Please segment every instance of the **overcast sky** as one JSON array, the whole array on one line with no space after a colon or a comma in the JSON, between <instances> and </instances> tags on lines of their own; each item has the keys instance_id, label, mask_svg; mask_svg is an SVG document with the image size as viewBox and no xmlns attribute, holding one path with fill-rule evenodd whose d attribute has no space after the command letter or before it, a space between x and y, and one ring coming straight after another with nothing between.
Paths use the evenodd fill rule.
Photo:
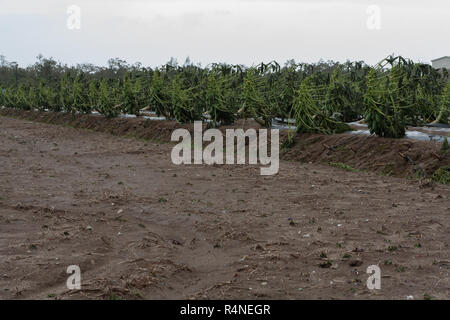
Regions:
<instances>
[{"instance_id":1,"label":"overcast sky","mask_svg":"<svg viewBox=\"0 0 450 320\"><path fill-rule=\"evenodd\" d=\"M225 62L251 65L263 61L277 60L282 63L289 59L306 62L316 62L321 59L338 61L361 60L374 64L389 54L393 53L424 62L450 54L450 0L444 0L229 0L165 0L70 0L0 0L0 53L10 61L16 61L23 66L35 62L38 53L71 64L89 62L104 66L109 58L120 57L131 63L139 61L148 66L161 65L174 56L182 64L188 55L192 61L207 64L211 62ZM70 5L77 5L81 10L81 28L72 30L67 27L69 16L67 10ZM376 15L376 11L367 11L370 4L380 7L380 21ZM374 29L378 20L380 29Z\"/></svg>"}]
</instances>

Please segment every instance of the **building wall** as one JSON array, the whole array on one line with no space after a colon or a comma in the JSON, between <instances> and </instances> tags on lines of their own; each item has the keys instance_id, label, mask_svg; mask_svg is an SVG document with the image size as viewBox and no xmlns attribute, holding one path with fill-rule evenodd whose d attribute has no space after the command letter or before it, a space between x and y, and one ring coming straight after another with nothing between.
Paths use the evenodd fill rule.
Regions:
<instances>
[{"instance_id":1,"label":"building wall","mask_svg":"<svg viewBox=\"0 0 450 320\"><path fill-rule=\"evenodd\" d=\"M450 70L450 57L448 57L435 61L432 62L432 66L437 69L446 68Z\"/></svg>"}]
</instances>

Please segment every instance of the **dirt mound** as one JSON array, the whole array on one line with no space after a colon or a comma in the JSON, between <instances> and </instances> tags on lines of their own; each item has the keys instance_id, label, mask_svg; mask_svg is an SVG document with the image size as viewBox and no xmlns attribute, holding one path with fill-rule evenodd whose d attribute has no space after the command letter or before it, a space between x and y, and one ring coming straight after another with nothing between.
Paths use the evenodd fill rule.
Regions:
<instances>
[{"instance_id":1,"label":"dirt mound","mask_svg":"<svg viewBox=\"0 0 450 320\"><path fill-rule=\"evenodd\" d=\"M15 117L35 121L52 124L66 125L76 128L88 129L120 136L126 136L149 140L165 142L169 142L173 130L184 127L189 129L190 125L182 125L174 121L154 121L141 118L106 118L100 115L92 115L72 114L52 112L27 111L12 109L0 109L0 115Z\"/></svg>"},{"instance_id":2,"label":"dirt mound","mask_svg":"<svg viewBox=\"0 0 450 320\"><path fill-rule=\"evenodd\" d=\"M71 114L58 112L28 111L4 108L0 110L0 115L18 118L45 123L52 124L64 125L76 128L87 129L119 136L124 136L155 141L163 143L171 141L171 135L174 130L180 128L188 129L192 134L194 130L193 124L181 124L175 121L167 120L168 121L152 120L141 117L135 118L105 118L104 116L91 114L87 115L79 114ZM261 126L254 121L250 120L244 121L240 120L231 126L223 126L219 128L224 134L226 129L233 128L260 128ZM207 129L206 124L203 124L203 130Z\"/></svg>"},{"instance_id":3,"label":"dirt mound","mask_svg":"<svg viewBox=\"0 0 450 320\"><path fill-rule=\"evenodd\" d=\"M295 137L295 145L283 153L283 158L287 160L297 160L305 162L318 162L331 164L351 171L364 170L376 172L383 175L389 175L398 177L421 178L430 176L439 168L450 164L450 153L440 153L441 143L418 141L406 139L393 139L351 134L341 134L332 136L312 134L303 134Z\"/></svg>"},{"instance_id":4,"label":"dirt mound","mask_svg":"<svg viewBox=\"0 0 450 320\"><path fill-rule=\"evenodd\" d=\"M308 162L315 162L331 164L349 170L364 170L376 172L383 175L390 175L398 177L420 178L429 177L438 169L450 164L450 153L440 153L441 144L434 142L417 141L406 139L393 139L351 134L326 135L316 134L300 134L295 137L293 146L281 150L281 159ZM184 128L193 133L193 124L181 124L174 121L156 121L143 118L115 118L109 119L99 115L87 115L32 111L26 111L14 109L0 109L0 115L8 116L52 124L66 125L76 128L82 128L110 134L154 141L160 143L170 142L172 132L178 128ZM223 132L229 128L262 128L256 122L239 120L234 126L226 126L218 128ZM281 131L280 136L280 144L287 140L287 131ZM202 129L206 129L205 123Z\"/></svg>"}]
</instances>

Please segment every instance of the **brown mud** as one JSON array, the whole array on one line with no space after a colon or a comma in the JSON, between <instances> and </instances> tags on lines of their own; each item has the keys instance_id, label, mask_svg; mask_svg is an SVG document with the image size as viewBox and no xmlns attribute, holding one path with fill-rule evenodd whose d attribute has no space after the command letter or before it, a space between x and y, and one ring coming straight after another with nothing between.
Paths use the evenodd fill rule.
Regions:
<instances>
[{"instance_id":1,"label":"brown mud","mask_svg":"<svg viewBox=\"0 0 450 320\"><path fill-rule=\"evenodd\" d=\"M351 134L324 135L318 134L301 134L295 135L294 144L288 148L283 148L283 143L288 139L288 132L283 130L280 134L281 144L281 158L285 160L291 160L335 165L346 164L352 169L375 172L384 175L414 179L422 179L429 178L435 171L441 167L450 165L450 151L444 153L440 151L441 143L426 141L419 141L408 139L393 139ZM180 124L175 121L154 121L141 118L116 118L108 119L98 115L87 115L46 112L26 111L14 109L0 109L0 115L24 119L46 123L62 125L139 139L148 140L155 143L165 143L170 142L172 132L178 128L184 128L193 133L193 124ZM233 126L218 127L223 132L229 128L262 128L257 122L240 120ZM205 123L202 128L206 129Z\"/></svg>"},{"instance_id":2,"label":"brown mud","mask_svg":"<svg viewBox=\"0 0 450 320\"><path fill-rule=\"evenodd\" d=\"M170 159L172 144L158 142L167 141L177 123L147 123L147 130L140 130L146 121L138 119L96 119L90 116L76 116L71 123L66 121L70 115L19 113L36 122L11 118L14 113L3 109L0 121L0 298L5 299L387 299L425 298L449 299L450 277L450 187L427 181L393 177L397 175L408 176L412 165L397 153L405 154L431 172L438 161L448 164L448 158L438 159L427 154L440 146L413 141L370 138L363 142L350 135L329 136L305 135L283 155L278 176L260 176L259 166L241 165L173 165ZM312 162L344 162L356 168L376 168L375 163L396 162L392 175L352 171ZM71 265L79 265L82 275L82 289L73 291L66 289L67 269ZM377 264L381 269L381 290L368 290L366 268ZM355 156L350 153L362 143ZM149 139L132 139L126 136ZM43 122L64 124L52 125Z\"/></svg>"}]
</instances>

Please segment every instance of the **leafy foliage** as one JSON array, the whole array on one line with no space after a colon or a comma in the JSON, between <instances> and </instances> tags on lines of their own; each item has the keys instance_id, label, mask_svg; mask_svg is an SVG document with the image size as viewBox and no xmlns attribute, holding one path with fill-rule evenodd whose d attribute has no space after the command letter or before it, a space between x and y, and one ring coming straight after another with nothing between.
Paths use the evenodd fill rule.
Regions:
<instances>
[{"instance_id":1,"label":"leafy foliage","mask_svg":"<svg viewBox=\"0 0 450 320\"><path fill-rule=\"evenodd\" d=\"M434 172L432 176L432 180L443 184L450 184L450 166L445 166L441 167Z\"/></svg>"},{"instance_id":2,"label":"leafy foliage","mask_svg":"<svg viewBox=\"0 0 450 320\"><path fill-rule=\"evenodd\" d=\"M388 57L372 68L360 61L340 63L320 61L314 64L297 63L291 59L282 67L275 61L250 67L240 65L214 64L204 67L192 64L188 59L181 66L173 58L166 64L157 68L146 68L138 63L131 65L118 58L109 60L106 68L83 63L73 68L40 56L35 64L26 68L21 68L1 57L0 62L0 106L33 110L88 114L95 111L107 117L116 117L123 114L140 116L143 109L182 123L199 120L208 121L210 126L229 125L239 119L251 118L269 128L275 118L295 120L298 132L317 132L329 134L351 130L345 122L360 120L364 117L372 133L385 137L398 138L404 136L407 124L418 125L431 122L447 123L450 112L450 88L448 71L433 69L430 65L414 63L401 57Z\"/></svg>"},{"instance_id":3,"label":"leafy foliage","mask_svg":"<svg viewBox=\"0 0 450 320\"><path fill-rule=\"evenodd\" d=\"M333 115L330 115L330 110L326 108L323 102L320 98L320 88L315 87L313 77L309 77L302 82L296 96L294 103L294 115L296 122L298 132L316 132L328 134L339 133L351 130L349 126L342 122L333 118Z\"/></svg>"}]
</instances>

